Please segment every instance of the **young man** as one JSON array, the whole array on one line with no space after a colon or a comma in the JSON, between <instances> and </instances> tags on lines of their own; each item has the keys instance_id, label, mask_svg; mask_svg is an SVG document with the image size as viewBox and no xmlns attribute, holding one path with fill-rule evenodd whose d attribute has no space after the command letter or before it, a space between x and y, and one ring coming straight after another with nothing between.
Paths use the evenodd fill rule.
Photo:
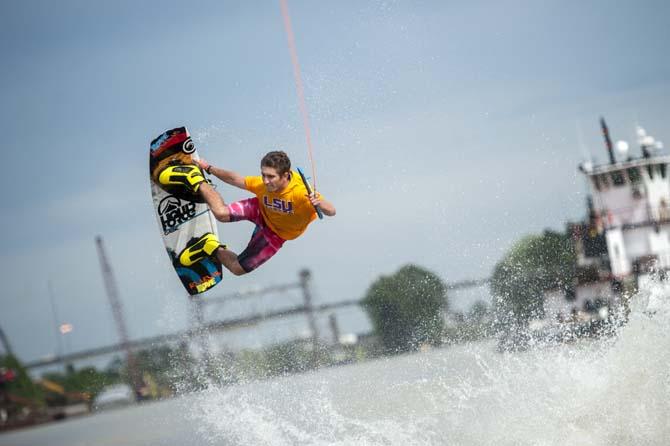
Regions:
<instances>
[{"instance_id":1,"label":"young man","mask_svg":"<svg viewBox=\"0 0 670 446\"><path fill-rule=\"evenodd\" d=\"M188 266L207 256L213 256L235 275L242 275L252 271L271 258L281 247L285 241L299 237L316 217L315 206L319 206L325 216L335 216L336 208L317 193L309 194L298 173L291 171L290 158L282 151L273 151L265 155L261 161L261 176L250 176L244 177L234 172L212 166L203 159L198 161L198 165L183 165L167 167L159 176L159 182L164 185L182 185L201 195L218 221L231 222L246 220L253 222L256 226L248 246L241 254L237 255L219 242L213 234L209 233L185 248L179 255L179 260L184 266ZM255 197L239 201L226 205L223 199L205 179L202 170L215 176L227 184L252 192Z\"/></svg>"}]
</instances>

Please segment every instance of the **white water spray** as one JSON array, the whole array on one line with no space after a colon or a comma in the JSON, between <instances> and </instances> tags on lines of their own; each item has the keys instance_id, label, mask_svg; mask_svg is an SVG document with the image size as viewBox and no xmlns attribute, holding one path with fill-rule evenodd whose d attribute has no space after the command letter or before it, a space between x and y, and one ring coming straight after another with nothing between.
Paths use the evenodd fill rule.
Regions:
<instances>
[{"instance_id":1,"label":"white water spray","mask_svg":"<svg viewBox=\"0 0 670 446\"><path fill-rule=\"evenodd\" d=\"M652 283L635 297L629 321L612 338L582 341L576 344L547 347L519 353L497 353L493 342L465 345L264 381L226 387L213 387L184 399L190 421L197 424L204 441L211 444L270 445L497 445L664 445L670 436L670 299L665 285Z\"/></svg>"}]
</instances>

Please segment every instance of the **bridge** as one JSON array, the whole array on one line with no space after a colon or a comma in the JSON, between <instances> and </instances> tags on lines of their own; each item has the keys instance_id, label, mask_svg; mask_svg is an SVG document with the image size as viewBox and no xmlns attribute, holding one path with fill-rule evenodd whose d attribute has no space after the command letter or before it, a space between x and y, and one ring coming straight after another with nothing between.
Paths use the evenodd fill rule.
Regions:
<instances>
[{"instance_id":1,"label":"bridge","mask_svg":"<svg viewBox=\"0 0 670 446\"><path fill-rule=\"evenodd\" d=\"M300 280L297 282L267 287L256 290L243 291L206 299L192 298L197 321L194 327L172 333L134 340L127 340L125 344L121 343L94 348L30 362L23 365L28 369L33 369L116 353L123 352L128 348L134 352L160 344L194 341L203 336L257 325L270 320L284 318L297 315L305 315L308 320L314 342L318 339L315 320L315 314L346 307L362 305L360 299L345 300L337 302L318 305L313 305L311 301L310 284L310 273L304 269L300 274ZM208 322L203 322L203 307L219 305L236 300L249 298L279 292L285 292L292 290L302 290L303 304L276 310L260 312L242 317ZM446 284L447 290L456 290L486 285L491 280L483 279L458 281Z\"/></svg>"}]
</instances>

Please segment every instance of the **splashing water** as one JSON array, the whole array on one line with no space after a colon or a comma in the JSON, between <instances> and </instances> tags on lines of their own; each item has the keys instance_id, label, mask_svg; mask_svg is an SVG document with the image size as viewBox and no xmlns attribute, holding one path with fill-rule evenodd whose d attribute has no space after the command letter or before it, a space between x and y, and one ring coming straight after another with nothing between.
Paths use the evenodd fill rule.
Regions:
<instances>
[{"instance_id":1,"label":"splashing water","mask_svg":"<svg viewBox=\"0 0 670 446\"><path fill-rule=\"evenodd\" d=\"M670 298L664 286L656 284L637 297L628 323L613 338L582 341L576 344L547 347L519 353L497 353L493 342L465 345L270 380L226 387L213 387L184 399L190 421L198 426L204 441L211 444L272 445L589 445L662 445L670 438ZM653 301L653 314L648 310Z\"/></svg>"}]
</instances>

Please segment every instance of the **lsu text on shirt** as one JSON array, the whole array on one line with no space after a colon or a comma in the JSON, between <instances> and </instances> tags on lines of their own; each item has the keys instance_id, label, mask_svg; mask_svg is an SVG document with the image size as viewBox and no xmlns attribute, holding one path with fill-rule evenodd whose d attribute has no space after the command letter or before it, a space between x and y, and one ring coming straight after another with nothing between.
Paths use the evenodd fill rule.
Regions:
<instances>
[{"instance_id":1,"label":"lsu text on shirt","mask_svg":"<svg viewBox=\"0 0 670 446\"><path fill-rule=\"evenodd\" d=\"M297 172L291 171L291 178L288 185L280 192L267 192L261 176L245 176L245 188L255 194L259 201L260 211L264 220L270 229L285 240L291 240L296 238L304 232L309 224L316 218L316 211L307 197L307 190Z\"/></svg>"}]
</instances>

